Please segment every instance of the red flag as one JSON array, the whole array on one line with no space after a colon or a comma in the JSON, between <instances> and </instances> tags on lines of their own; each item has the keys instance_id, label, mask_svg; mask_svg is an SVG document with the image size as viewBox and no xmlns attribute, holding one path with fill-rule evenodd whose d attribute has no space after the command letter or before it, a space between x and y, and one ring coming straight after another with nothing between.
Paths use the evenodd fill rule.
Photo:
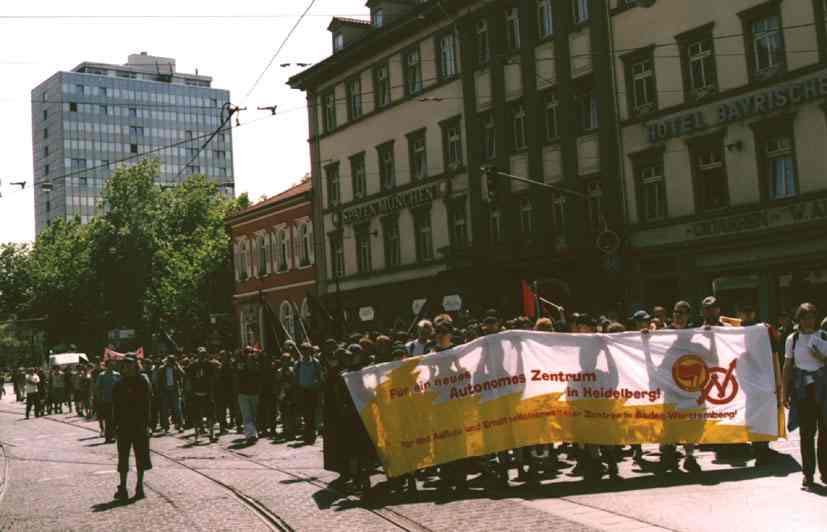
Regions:
<instances>
[{"instance_id":1,"label":"red flag","mask_svg":"<svg viewBox=\"0 0 827 532\"><path fill-rule=\"evenodd\" d=\"M144 357L144 352L143 347L139 347L136 351L136 357L140 359L143 359Z\"/></svg>"},{"instance_id":2,"label":"red flag","mask_svg":"<svg viewBox=\"0 0 827 532\"><path fill-rule=\"evenodd\" d=\"M536 295L528 282L523 280L521 281L522 291L523 315L536 319Z\"/></svg>"}]
</instances>

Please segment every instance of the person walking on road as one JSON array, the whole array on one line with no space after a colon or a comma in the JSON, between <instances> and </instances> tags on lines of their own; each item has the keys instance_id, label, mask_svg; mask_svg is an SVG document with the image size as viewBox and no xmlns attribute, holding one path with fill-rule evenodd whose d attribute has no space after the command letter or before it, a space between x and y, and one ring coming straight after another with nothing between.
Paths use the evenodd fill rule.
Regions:
<instances>
[{"instance_id":1,"label":"person walking on road","mask_svg":"<svg viewBox=\"0 0 827 532\"><path fill-rule=\"evenodd\" d=\"M303 440L305 444L310 445L314 444L316 439L316 410L321 383L321 366L318 360L312 356L312 346L308 344L302 344L301 351L301 359L296 365L295 371L297 390L297 401L301 409L303 421Z\"/></svg>"},{"instance_id":2,"label":"person walking on road","mask_svg":"<svg viewBox=\"0 0 827 532\"><path fill-rule=\"evenodd\" d=\"M106 361L105 370L98 375L96 381L96 391L98 410L98 416L103 424L103 435L105 439L105 443L112 443L115 441L112 421L112 394L114 386L120 379L120 374L112 369L112 361Z\"/></svg>"},{"instance_id":3,"label":"person walking on road","mask_svg":"<svg viewBox=\"0 0 827 532\"><path fill-rule=\"evenodd\" d=\"M33 368L27 370L24 383L24 392L26 399L26 413L25 418L29 419L32 407L34 407L35 418L40 416L40 408L38 404L38 387L40 382L40 378L35 372Z\"/></svg>"},{"instance_id":4,"label":"person walking on road","mask_svg":"<svg viewBox=\"0 0 827 532\"><path fill-rule=\"evenodd\" d=\"M257 362L254 357L254 352L250 351L242 354L237 366L238 392L238 398L239 408L243 419L244 431L245 436L249 444L255 443L258 437L256 426L258 399L260 388L260 376Z\"/></svg>"},{"instance_id":5,"label":"person walking on road","mask_svg":"<svg viewBox=\"0 0 827 532\"><path fill-rule=\"evenodd\" d=\"M123 362L123 377L114 383L112 393L112 426L117 430L118 470L120 477L120 483L114 496L115 500L127 500L128 496L126 485L129 468L129 457L130 449L134 451L137 475L137 481L135 491L135 499L141 499L145 497L143 486L144 471L152 469L147 428L151 410L152 391L149 380L139 373L139 361L132 355L127 355Z\"/></svg>"}]
</instances>

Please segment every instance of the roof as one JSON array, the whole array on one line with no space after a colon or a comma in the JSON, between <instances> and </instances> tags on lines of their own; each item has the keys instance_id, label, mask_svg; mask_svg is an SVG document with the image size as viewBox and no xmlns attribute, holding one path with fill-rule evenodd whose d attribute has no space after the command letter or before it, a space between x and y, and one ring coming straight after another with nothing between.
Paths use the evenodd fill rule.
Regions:
<instances>
[{"instance_id":1,"label":"roof","mask_svg":"<svg viewBox=\"0 0 827 532\"><path fill-rule=\"evenodd\" d=\"M311 180L307 177L298 184L292 186L284 191L266 199L253 204L246 208L233 214L230 218L236 218L267 207L276 205L283 202L310 192L312 188Z\"/></svg>"},{"instance_id":2,"label":"roof","mask_svg":"<svg viewBox=\"0 0 827 532\"><path fill-rule=\"evenodd\" d=\"M336 23L349 24L364 26L372 26L371 22L367 20L356 19L352 18L342 17L333 17L330 24L331 26Z\"/></svg>"}]
</instances>

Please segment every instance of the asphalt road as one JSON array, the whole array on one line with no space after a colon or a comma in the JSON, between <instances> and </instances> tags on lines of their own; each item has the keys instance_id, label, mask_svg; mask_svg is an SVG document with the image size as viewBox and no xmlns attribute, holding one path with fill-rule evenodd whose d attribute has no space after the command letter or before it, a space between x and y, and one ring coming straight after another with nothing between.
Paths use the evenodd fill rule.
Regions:
<instances>
[{"instance_id":1,"label":"asphalt road","mask_svg":"<svg viewBox=\"0 0 827 532\"><path fill-rule=\"evenodd\" d=\"M315 445L275 444L265 439L250 447L242 446L235 434L223 436L218 444L194 444L190 432L152 439L154 469L146 474L147 499L114 505L112 498L117 482L115 446L103 444L96 425L66 413L24 421L22 405L7 395L0 404L0 530L331 530L364 531L403 530L445 530L470 527L494 530L551 530L569 532L593 530L643 531L666 530L695 531L827 530L827 487L819 493L802 492L796 437L772 445L785 454L772 467L756 468L752 461L717 462L712 452L699 453L703 474L655 475L650 468L624 462L621 467L622 480L589 485L570 475L569 466L534 488L512 480L510 488L492 492L473 482L470 495L457 501L439 498L431 486L420 483L421 493L415 500L404 496L380 497L371 506L328 486L337 476L321 469L321 440ZM646 460L657 461L657 446L646 446ZM130 473L129 490L133 491L134 473ZM384 479L376 474L374 484Z\"/></svg>"}]
</instances>

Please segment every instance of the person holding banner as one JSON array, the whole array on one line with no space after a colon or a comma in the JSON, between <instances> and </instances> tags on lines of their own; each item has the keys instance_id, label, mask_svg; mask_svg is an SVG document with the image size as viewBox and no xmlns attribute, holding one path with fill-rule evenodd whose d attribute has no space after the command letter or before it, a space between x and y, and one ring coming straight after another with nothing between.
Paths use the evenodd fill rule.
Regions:
<instances>
[{"instance_id":1,"label":"person holding banner","mask_svg":"<svg viewBox=\"0 0 827 532\"><path fill-rule=\"evenodd\" d=\"M822 483L827 483L827 436L825 432L825 422L827 418L827 356L827 341L822 333L816 331L817 315L816 305L810 303L802 303L794 314L800 328L788 337L786 343L784 373L784 405L790 408L789 431L800 426L800 441L803 476L802 489L811 490L815 488L814 475L817 464Z\"/></svg>"},{"instance_id":2,"label":"person holding banner","mask_svg":"<svg viewBox=\"0 0 827 532\"><path fill-rule=\"evenodd\" d=\"M96 383L96 390L98 417L102 424L103 435L105 439L105 443L113 443L115 440L115 434L113 429L112 414L112 393L115 385L120 379L120 374L112 368L113 362L107 359L104 371L97 376Z\"/></svg>"}]
</instances>

